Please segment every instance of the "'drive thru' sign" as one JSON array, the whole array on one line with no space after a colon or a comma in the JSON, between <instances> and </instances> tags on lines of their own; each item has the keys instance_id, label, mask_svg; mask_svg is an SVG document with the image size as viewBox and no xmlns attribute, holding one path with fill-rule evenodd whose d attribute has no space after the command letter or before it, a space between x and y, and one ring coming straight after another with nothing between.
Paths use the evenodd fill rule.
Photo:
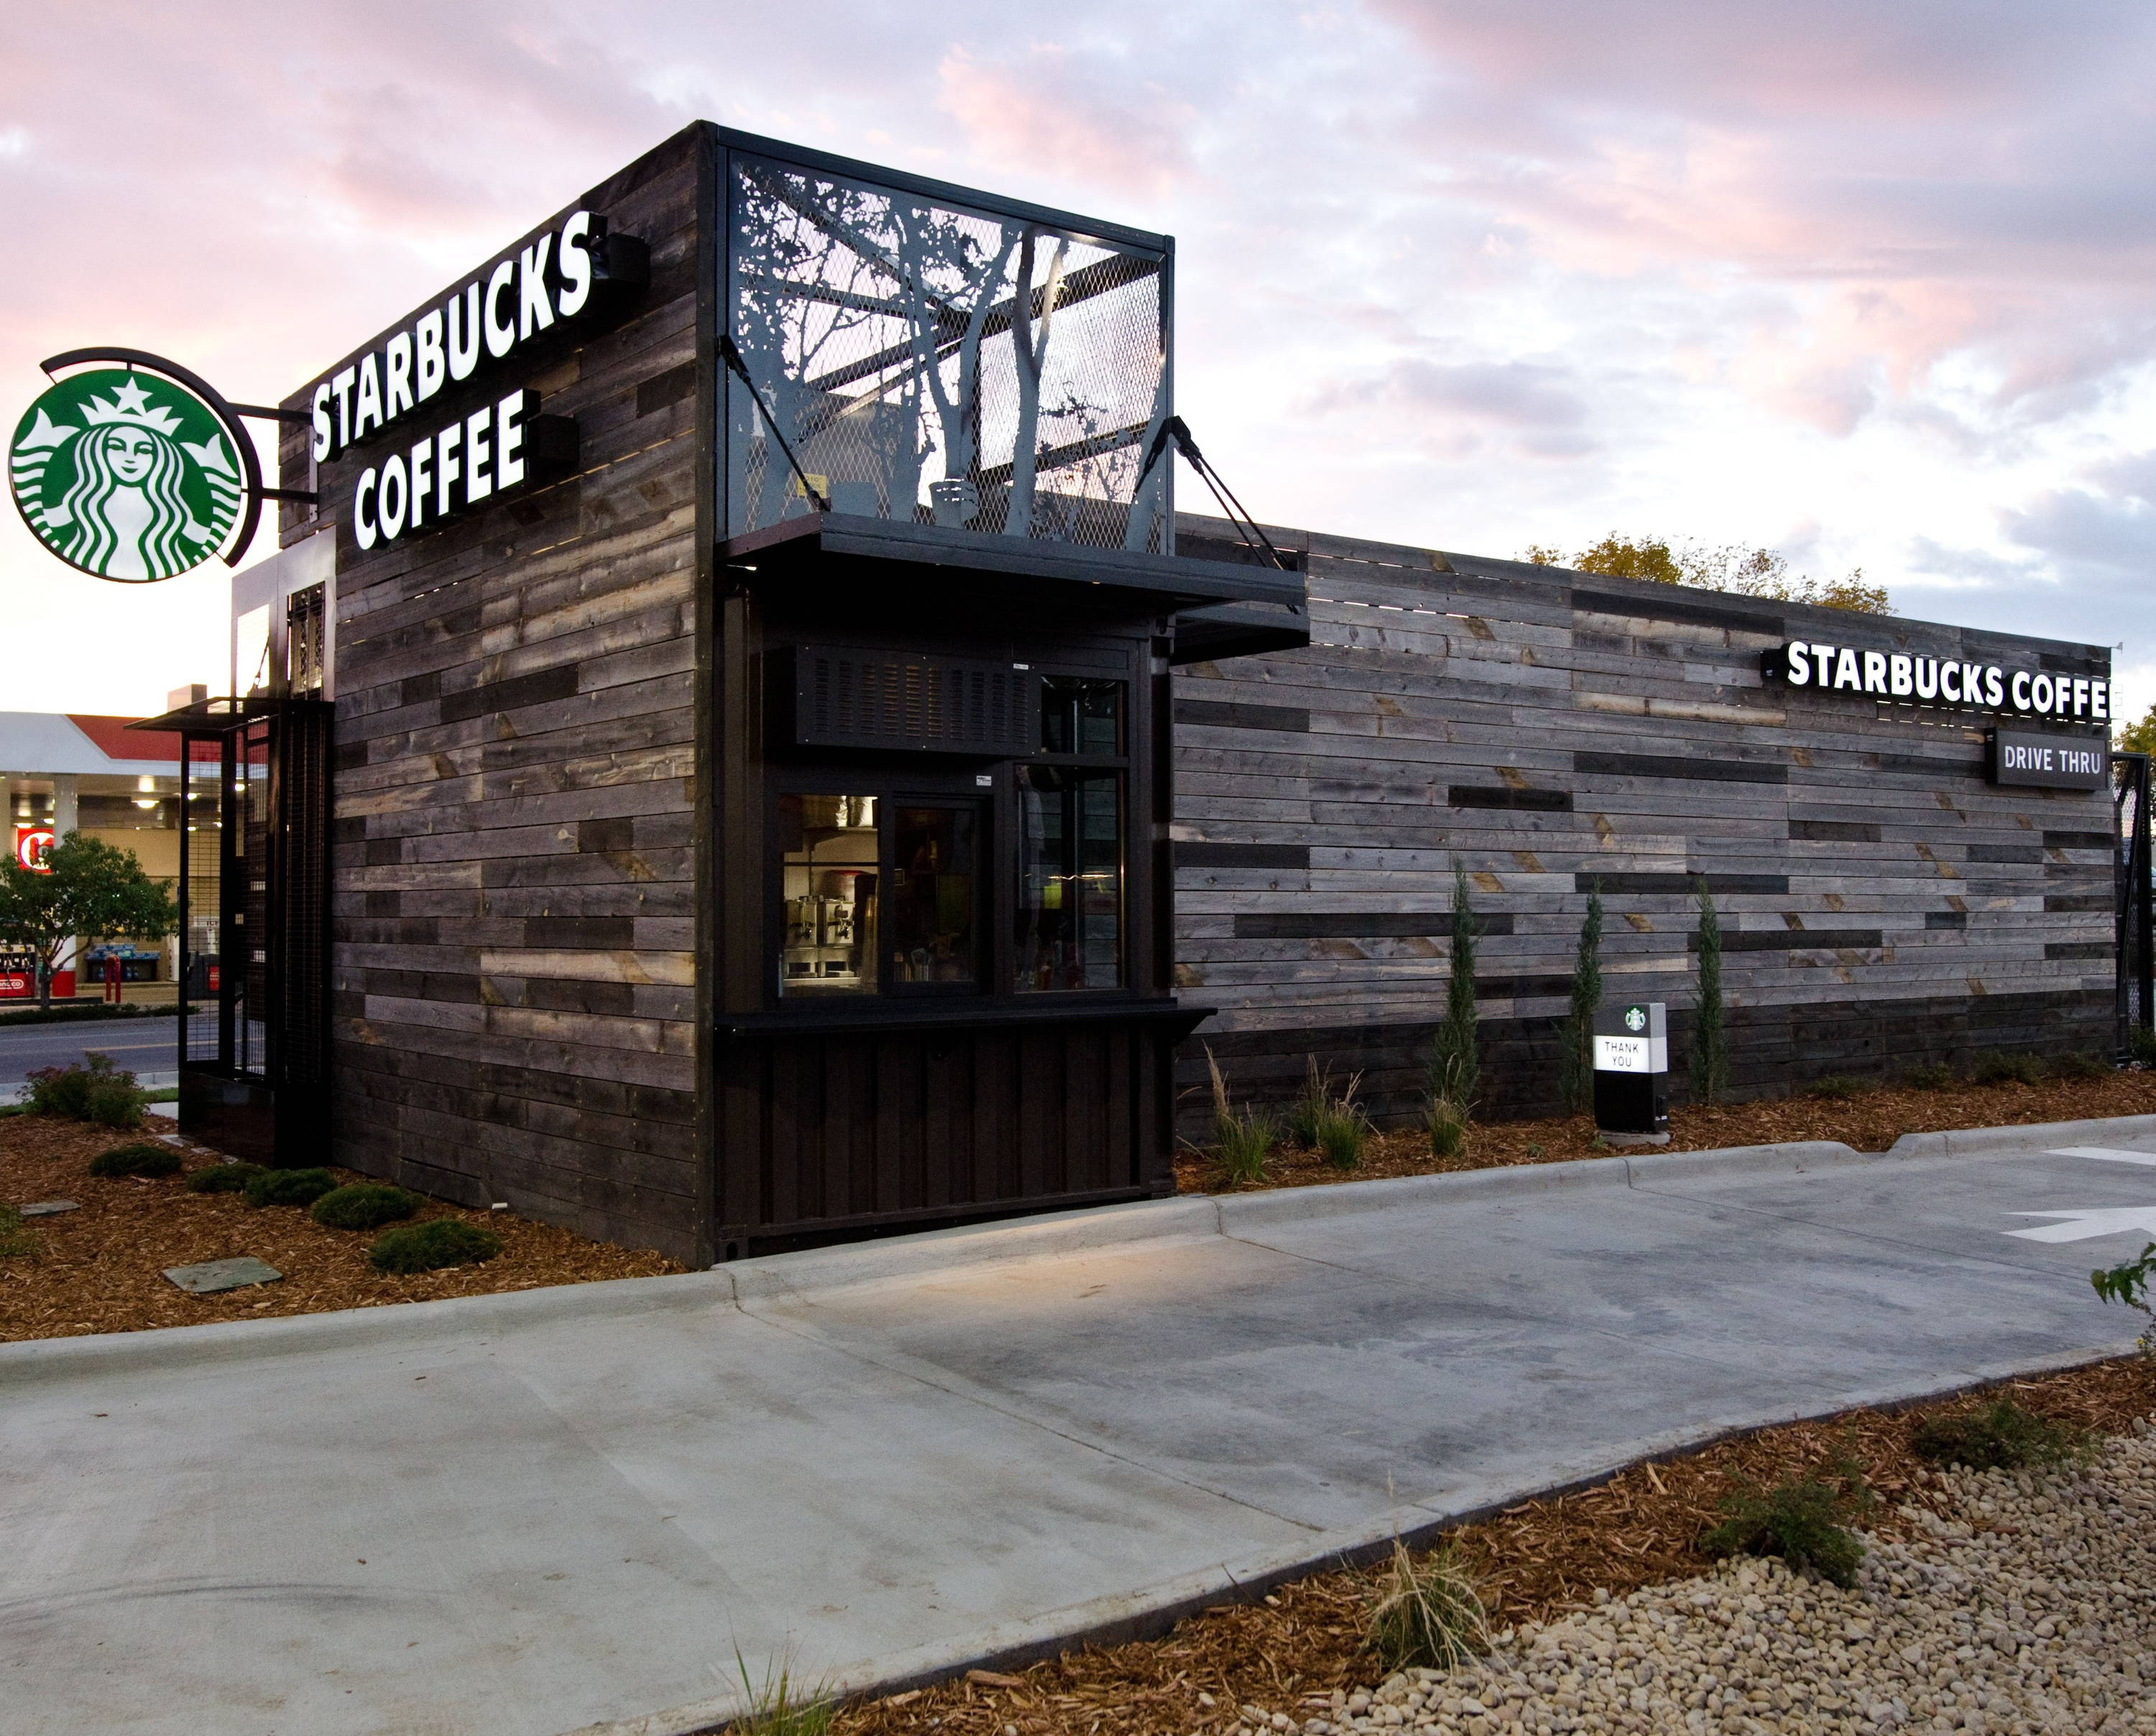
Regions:
<instances>
[{"instance_id":1,"label":"'drive thru' sign","mask_svg":"<svg viewBox=\"0 0 2156 1736\"><path fill-rule=\"evenodd\" d=\"M1992 781L2002 785L2096 789L2106 786L2109 778L2107 745L2102 738L2072 738L2000 730L1994 732L1991 756Z\"/></svg>"}]
</instances>

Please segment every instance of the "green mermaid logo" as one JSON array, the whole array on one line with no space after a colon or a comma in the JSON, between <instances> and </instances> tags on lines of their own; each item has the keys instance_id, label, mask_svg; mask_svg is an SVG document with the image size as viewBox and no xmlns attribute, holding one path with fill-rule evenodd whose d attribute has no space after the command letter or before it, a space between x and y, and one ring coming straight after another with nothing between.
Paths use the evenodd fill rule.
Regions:
<instances>
[{"instance_id":1,"label":"green mermaid logo","mask_svg":"<svg viewBox=\"0 0 2156 1736\"><path fill-rule=\"evenodd\" d=\"M57 556L84 571L112 581L141 582L166 579L192 569L218 554L239 513L244 488L230 437L214 411L176 382L128 370L103 369L70 376L51 387L30 406L16 428L9 454L10 482L17 506L34 534Z\"/></svg>"}]
</instances>

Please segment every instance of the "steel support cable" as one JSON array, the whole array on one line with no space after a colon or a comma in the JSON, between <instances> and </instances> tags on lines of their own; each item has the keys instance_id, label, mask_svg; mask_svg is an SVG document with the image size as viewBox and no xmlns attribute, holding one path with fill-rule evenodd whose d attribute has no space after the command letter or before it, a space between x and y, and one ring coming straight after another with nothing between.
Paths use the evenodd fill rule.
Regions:
<instances>
[{"instance_id":1,"label":"steel support cable","mask_svg":"<svg viewBox=\"0 0 2156 1736\"><path fill-rule=\"evenodd\" d=\"M1152 442L1133 489L1133 499L1172 441L1204 481L1231 525L1253 549L1261 548L1274 566L1281 571L1294 570L1225 483L1204 458L1180 415L1164 419Z\"/></svg>"},{"instance_id":2,"label":"steel support cable","mask_svg":"<svg viewBox=\"0 0 2156 1736\"><path fill-rule=\"evenodd\" d=\"M730 333L721 332L717 339L721 358L744 384L807 495L821 512L830 513L833 510L828 498L815 487L788 441L778 422L766 402Z\"/></svg>"}]
</instances>

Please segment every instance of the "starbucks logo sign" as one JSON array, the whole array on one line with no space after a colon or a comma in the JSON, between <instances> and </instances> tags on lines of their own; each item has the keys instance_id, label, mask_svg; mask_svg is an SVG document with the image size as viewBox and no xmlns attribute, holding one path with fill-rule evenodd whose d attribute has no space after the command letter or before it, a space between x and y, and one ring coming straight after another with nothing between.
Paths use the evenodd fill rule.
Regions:
<instances>
[{"instance_id":1,"label":"starbucks logo sign","mask_svg":"<svg viewBox=\"0 0 2156 1736\"><path fill-rule=\"evenodd\" d=\"M52 552L83 571L117 581L157 581L188 571L223 552L248 494L253 465L241 458L228 422L207 401L173 380L130 369L99 368L69 376L51 386L32 403L18 424L9 449L9 479L15 502L29 528Z\"/></svg>"}]
</instances>

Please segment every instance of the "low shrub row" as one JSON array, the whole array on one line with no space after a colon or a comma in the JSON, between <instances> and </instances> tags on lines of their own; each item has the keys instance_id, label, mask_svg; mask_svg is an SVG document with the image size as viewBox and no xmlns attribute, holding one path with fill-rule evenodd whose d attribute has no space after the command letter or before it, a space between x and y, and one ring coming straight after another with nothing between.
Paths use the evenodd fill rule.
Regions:
<instances>
[{"instance_id":1,"label":"low shrub row","mask_svg":"<svg viewBox=\"0 0 2156 1736\"><path fill-rule=\"evenodd\" d=\"M24 1105L29 1111L121 1129L139 1127L149 1094L139 1087L134 1073L116 1068L110 1055L100 1052L86 1053L83 1063L33 1070L27 1076L28 1091Z\"/></svg>"},{"instance_id":2,"label":"low shrub row","mask_svg":"<svg viewBox=\"0 0 2156 1736\"><path fill-rule=\"evenodd\" d=\"M329 1228L359 1232L388 1229L375 1241L367 1256L374 1270L387 1274L409 1274L485 1261L500 1254L503 1244L495 1232L449 1217L407 1224L424 1202L419 1196L389 1184L367 1181L341 1184L327 1168L277 1169L233 1161L209 1165L188 1175L185 1190L197 1194L239 1193L251 1207L305 1207L316 1222ZM136 1144L113 1148L90 1160L90 1174L102 1177L168 1176L182 1168L179 1154L162 1145ZM0 1251L5 1251L5 1225L0 1223Z\"/></svg>"}]
</instances>

